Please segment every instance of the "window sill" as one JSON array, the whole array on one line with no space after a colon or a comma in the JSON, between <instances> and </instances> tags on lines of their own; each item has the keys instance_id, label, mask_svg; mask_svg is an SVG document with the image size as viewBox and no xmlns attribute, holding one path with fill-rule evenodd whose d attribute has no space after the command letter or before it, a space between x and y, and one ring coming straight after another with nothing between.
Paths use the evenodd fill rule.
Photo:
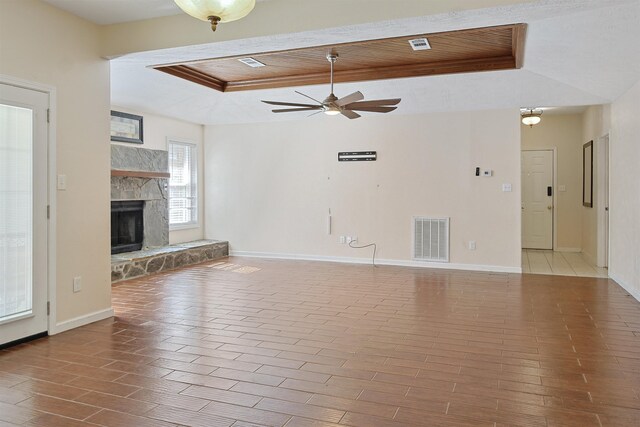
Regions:
<instances>
[{"instance_id":1,"label":"window sill","mask_svg":"<svg viewBox=\"0 0 640 427\"><path fill-rule=\"evenodd\" d=\"M179 231L191 229L195 229L200 228L200 225L197 223L193 224L175 225L170 225L169 229L170 233L172 231Z\"/></svg>"}]
</instances>

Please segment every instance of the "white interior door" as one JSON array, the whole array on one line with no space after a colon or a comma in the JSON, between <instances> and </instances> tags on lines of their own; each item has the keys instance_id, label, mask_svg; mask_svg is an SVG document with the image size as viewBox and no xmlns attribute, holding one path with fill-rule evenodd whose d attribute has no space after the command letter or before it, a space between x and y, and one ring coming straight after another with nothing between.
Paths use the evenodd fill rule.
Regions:
<instances>
[{"instance_id":1,"label":"white interior door","mask_svg":"<svg viewBox=\"0 0 640 427\"><path fill-rule=\"evenodd\" d=\"M48 330L47 299L47 161L48 133L47 122L48 94L0 83L0 345L44 332Z\"/></svg>"},{"instance_id":2,"label":"white interior door","mask_svg":"<svg viewBox=\"0 0 640 427\"><path fill-rule=\"evenodd\" d=\"M548 150L541 150L537 151L522 151L522 248L539 249L553 249L553 152Z\"/></svg>"}]
</instances>

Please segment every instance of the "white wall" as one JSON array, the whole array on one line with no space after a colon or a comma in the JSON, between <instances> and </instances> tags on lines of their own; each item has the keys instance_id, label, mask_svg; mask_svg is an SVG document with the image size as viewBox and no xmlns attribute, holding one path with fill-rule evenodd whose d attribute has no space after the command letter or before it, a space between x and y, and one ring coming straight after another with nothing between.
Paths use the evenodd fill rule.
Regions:
<instances>
[{"instance_id":1,"label":"white wall","mask_svg":"<svg viewBox=\"0 0 640 427\"><path fill-rule=\"evenodd\" d=\"M112 110L124 112L143 116L143 144L130 144L113 142L113 144L167 151L168 147L168 138L196 144L197 148L198 186L198 226L170 231L169 236L170 244L187 242L202 239L204 235L204 158L203 142L204 130L202 125L151 114L129 109L124 107L112 106Z\"/></svg>"},{"instance_id":2,"label":"white wall","mask_svg":"<svg viewBox=\"0 0 640 427\"><path fill-rule=\"evenodd\" d=\"M451 263L461 267L520 270L520 139L519 112L509 110L403 116L366 117L351 121L343 117L320 116L291 122L244 125L212 126L205 127L206 237L229 240L232 251L317 257L368 258L371 250L357 250L338 244L338 235L358 235L360 244L377 242L379 259L407 262L411 260L412 236L412 215L451 216ZM378 162L338 163L337 151L357 151L377 150ZM492 178L474 177L475 166L495 170ZM329 208L333 215L333 235L326 235L326 219ZM502 183L512 183L513 193L501 192ZM468 250L469 240L477 240L477 251Z\"/></svg>"},{"instance_id":3,"label":"white wall","mask_svg":"<svg viewBox=\"0 0 640 427\"><path fill-rule=\"evenodd\" d=\"M556 187L556 212L557 246L555 250L570 250L580 251L582 247L582 233L581 222L582 198L582 114L569 114L565 115L545 115L540 123L532 127L522 125L522 150L543 149L557 149L557 180L558 186L565 185L566 191L562 192Z\"/></svg>"},{"instance_id":4,"label":"white wall","mask_svg":"<svg viewBox=\"0 0 640 427\"><path fill-rule=\"evenodd\" d=\"M640 164L640 107L640 80L626 93L611 105L610 166L610 248L609 275L634 295L636 299L640 300L640 178L638 178L638 171Z\"/></svg>"},{"instance_id":5,"label":"white wall","mask_svg":"<svg viewBox=\"0 0 640 427\"><path fill-rule=\"evenodd\" d=\"M98 27L40 1L32 0L15 1L0 1L0 73L55 87L57 91L56 132L57 149L54 154L57 164L57 173L67 175L67 191L57 191L57 225L55 314L57 323L97 313L108 315L111 307L109 221L109 63L100 57L100 43ZM72 293L72 281L75 276L82 276L82 292ZM65 325L77 325L83 319Z\"/></svg>"}]
</instances>

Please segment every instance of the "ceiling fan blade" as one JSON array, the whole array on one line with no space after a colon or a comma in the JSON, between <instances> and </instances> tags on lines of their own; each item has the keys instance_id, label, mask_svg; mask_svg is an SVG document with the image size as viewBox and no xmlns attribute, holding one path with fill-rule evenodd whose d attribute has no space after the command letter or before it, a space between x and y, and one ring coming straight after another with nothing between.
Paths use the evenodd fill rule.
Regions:
<instances>
[{"instance_id":1,"label":"ceiling fan blade","mask_svg":"<svg viewBox=\"0 0 640 427\"><path fill-rule=\"evenodd\" d=\"M262 102L267 104L281 106L303 107L318 107L318 106L310 104L292 103L286 102L266 101L263 100Z\"/></svg>"},{"instance_id":2,"label":"ceiling fan blade","mask_svg":"<svg viewBox=\"0 0 640 427\"><path fill-rule=\"evenodd\" d=\"M295 92L298 93L298 94L310 99L321 105L322 103L319 101L303 93L296 90Z\"/></svg>"},{"instance_id":3,"label":"ceiling fan blade","mask_svg":"<svg viewBox=\"0 0 640 427\"><path fill-rule=\"evenodd\" d=\"M342 106L355 102L360 101L364 99L364 95L360 92L358 91L351 94L341 98L334 102L338 106Z\"/></svg>"},{"instance_id":4,"label":"ceiling fan blade","mask_svg":"<svg viewBox=\"0 0 640 427\"><path fill-rule=\"evenodd\" d=\"M343 115L350 119L356 119L360 117L361 117L360 114L350 110L342 110L341 113Z\"/></svg>"},{"instance_id":5,"label":"ceiling fan blade","mask_svg":"<svg viewBox=\"0 0 640 427\"><path fill-rule=\"evenodd\" d=\"M371 100L368 101L356 102L344 106L347 108L353 109L352 107L358 106L359 107L371 107L396 105L401 102L400 97L395 99Z\"/></svg>"},{"instance_id":6,"label":"ceiling fan blade","mask_svg":"<svg viewBox=\"0 0 640 427\"><path fill-rule=\"evenodd\" d=\"M397 107L379 106L381 107L348 107L350 108L345 107L345 109L352 111L361 111L370 112L387 113L393 111L397 109Z\"/></svg>"},{"instance_id":7,"label":"ceiling fan blade","mask_svg":"<svg viewBox=\"0 0 640 427\"><path fill-rule=\"evenodd\" d=\"M304 111L322 110L322 106L312 106L314 107L296 108L272 110L272 112L277 113L293 112Z\"/></svg>"}]
</instances>

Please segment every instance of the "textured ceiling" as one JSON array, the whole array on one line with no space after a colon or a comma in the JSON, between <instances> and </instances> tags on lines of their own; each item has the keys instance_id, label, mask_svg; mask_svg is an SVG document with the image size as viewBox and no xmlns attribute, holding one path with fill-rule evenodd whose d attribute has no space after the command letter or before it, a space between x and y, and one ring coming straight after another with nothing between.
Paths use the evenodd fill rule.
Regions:
<instances>
[{"instance_id":1,"label":"textured ceiling","mask_svg":"<svg viewBox=\"0 0 640 427\"><path fill-rule=\"evenodd\" d=\"M183 13L173 0L43 0L58 8L62 9L91 22L101 25L105 25L136 21L180 14ZM260 2L269 0L258 0Z\"/></svg>"},{"instance_id":2,"label":"textured ceiling","mask_svg":"<svg viewBox=\"0 0 640 427\"><path fill-rule=\"evenodd\" d=\"M296 102L305 100L294 93L294 88L271 89L248 92L220 93L148 68L158 64L246 54L387 37L523 22L528 24L523 69L515 70L339 84L335 90L337 97L360 89L368 99L402 97L403 101L394 114L549 106L558 107L610 103L640 79L640 9L640 0L544 0L524 4L419 17L323 30L231 41L127 55L112 61L112 101L114 105L205 124L238 123L304 119L306 114L274 115L259 99ZM316 98L325 98L329 90L327 85L306 86L303 91ZM319 115L309 120L340 119Z\"/></svg>"},{"instance_id":3,"label":"textured ceiling","mask_svg":"<svg viewBox=\"0 0 640 427\"><path fill-rule=\"evenodd\" d=\"M172 0L64 0L43 0L59 8L67 11L86 20L103 25L134 21L160 17L180 14L182 12Z\"/></svg>"}]
</instances>

